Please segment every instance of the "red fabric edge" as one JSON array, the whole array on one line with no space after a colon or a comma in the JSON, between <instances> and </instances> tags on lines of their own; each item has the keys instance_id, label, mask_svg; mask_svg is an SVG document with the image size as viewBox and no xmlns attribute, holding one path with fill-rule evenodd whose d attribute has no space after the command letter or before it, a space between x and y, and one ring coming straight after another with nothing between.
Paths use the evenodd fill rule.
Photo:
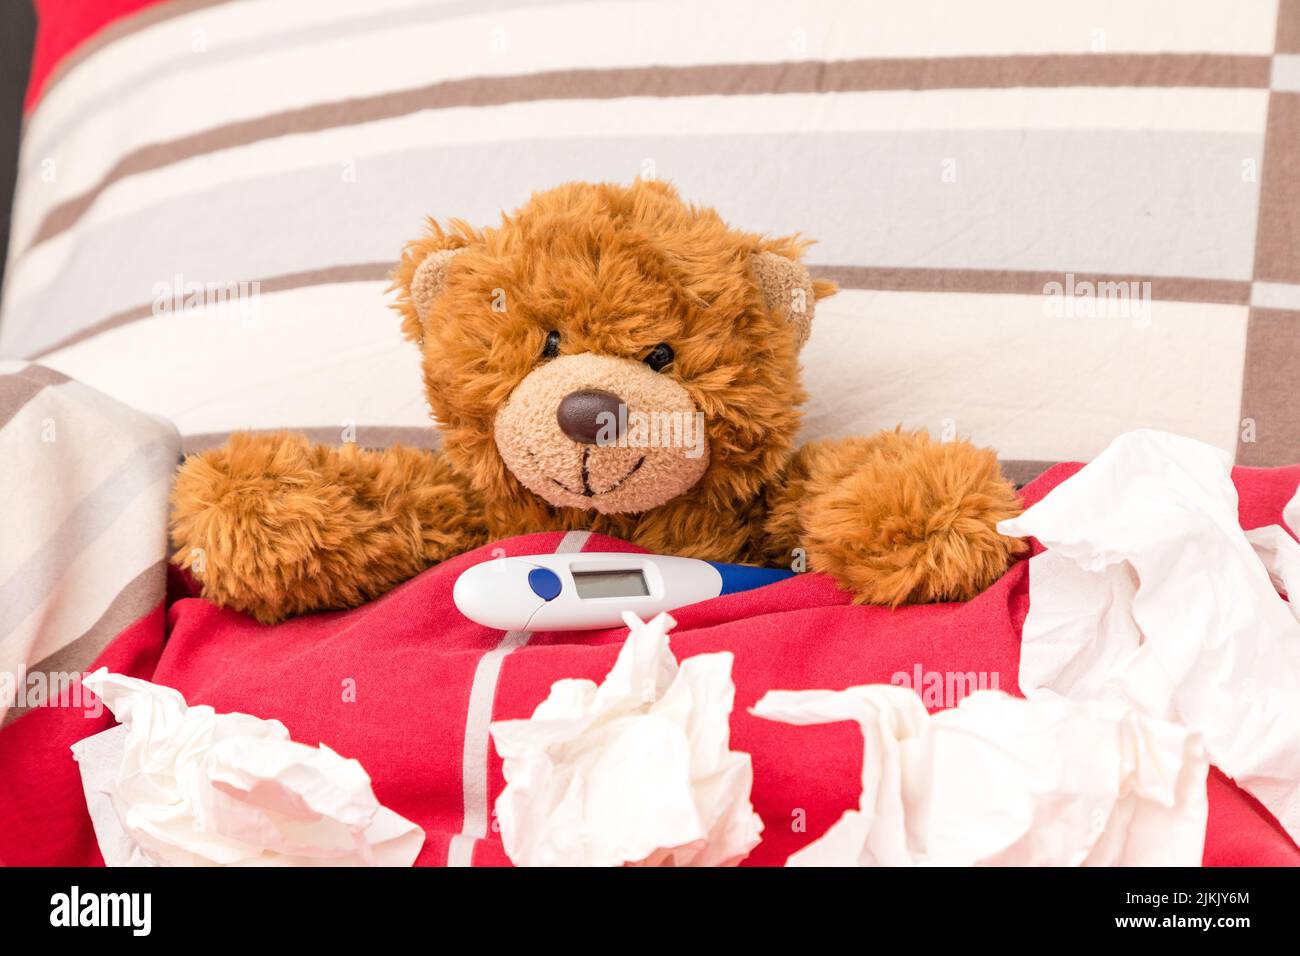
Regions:
<instances>
[{"instance_id":1,"label":"red fabric edge","mask_svg":"<svg viewBox=\"0 0 1300 956\"><path fill-rule=\"evenodd\" d=\"M38 21L24 111L29 114L35 108L44 92L48 79L62 61L99 32L116 22L167 0L83 0L73 3L62 0L34 0Z\"/></svg>"}]
</instances>

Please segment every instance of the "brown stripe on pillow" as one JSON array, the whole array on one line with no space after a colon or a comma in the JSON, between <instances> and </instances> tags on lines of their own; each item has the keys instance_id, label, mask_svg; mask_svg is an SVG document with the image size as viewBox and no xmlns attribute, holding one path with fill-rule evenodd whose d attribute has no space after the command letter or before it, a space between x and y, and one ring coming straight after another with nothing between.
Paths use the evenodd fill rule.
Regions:
<instances>
[{"instance_id":1,"label":"brown stripe on pillow","mask_svg":"<svg viewBox=\"0 0 1300 956\"><path fill-rule=\"evenodd\" d=\"M179 452L179 436L169 423L130 408L84 384L31 365L1 378L24 383L31 392L0 426L0 462L22 461L26 467L0 470L0 522L5 528L4 548L0 552L0 722L14 700L8 694L22 690L18 704L27 704L25 679L35 661L50 664L50 671L76 672L89 663L115 634L165 597L167 497ZM12 519L20 508L21 520Z\"/></svg>"},{"instance_id":2,"label":"brown stripe on pillow","mask_svg":"<svg viewBox=\"0 0 1300 956\"><path fill-rule=\"evenodd\" d=\"M1007 294L1042 294L1049 282L1064 282L1065 272L1035 271L809 265L815 277L829 279L844 288L882 291L967 292ZM1251 283L1233 280L1087 273L1074 275L1074 283L1150 283L1153 300L1247 305L1250 301ZM332 266L251 280L263 294L344 282L380 281L388 278L393 264L386 261ZM115 328L154 315L153 303L143 303L120 311L26 355L28 359L35 360Z\"/></svg>"},{"instance_id":3,"label":"brown stripe on pillow","mask_svg":"<svg viewBox=\"0 0 1300 956\"><path fill-rule=\"evenodd\" d=\"M96 622L80 636L45 658L28 666L27 674L57 675L83 674L112 639L161 603L166 590L167 562L159 561L143 571L124 586ZM12 706L0 721L0 726L10 723L31 709L46 702L43 697L28 694L22 706Z\"/></svg>"},{"instance_id":4,"label":"brown stripe on pillow","mask_svg":"<svg viewBox=\"0 0 1300 956\"><path fill-rule=\"evenodd\" d=\"M175 462L174 437L163 435L132 449L129 455L109 471L89 474L84 495L65 511L66 502L59 502L55 510L60 520L47 526L45 535L38 541L18 543L32 547L27 557L0 585L0 642L13 633L48 596L79 555L126 513L138 497L145 494L161 480L168 479ZM47 474L39 467L34 470L30 504L38 504L43 488L60 485L54 474ZM56 423L70 412L55 404L50 407L50 420ZM35 436L10 439L26 443L39 441ZM57 438L52 441L71 441L67 437Z\"/></svg>"},{"instance_id":5,"label":"brown stripe on pillow","mask_svg":"<svg viewBox=\"0 0 1300 956\"><path fill-rule=\"evenodd\" d=\"M1237 449L1236 464L1248 466L1266 466L1300 462L1300 348L1300 311L1251 308L1249 318L1241 410L1242 425Z\"/></svg>"},{"instance_id":6,"label":"brown stripe on pillow","mask_svg":"<svg viewBox=\"0 0 1300 956\"><path fill-rule=\"evenodd\" d=\"M1000 460L999 464L1004 476L1014 484L1018 489L1031 482L1053 466L1057 462L1030 460Z\"/></svg>"},{"instance_id":7,"label":"brown stripe on pillow","mask_svg":"<svg viewBox=\"0 0 1300 956\"><path fill-rule=\"evenodd\" d=\"M223 445L233 433L268 434L285 430L305 435L311 442L329 445L355 444L364 449L382 449L398 444L413 448L433 450L441 446L441 436L432 424L427 428L399 427L376 425L358 425L345 436L343 429L317 426L281 429L249 429L184 435L182 441L182 452L187 455Z\"/></svg>"},{"instance_id":8,"label":"brown stripe on pillow","mask_svg":"<svg viewBox=\"0 0 1300 956\"><path fill-rule=\"evenodd\" d=\"M1266 466L1300 462L1300 309L1291 308L1300 298L1300 93L1274 89L1270 92L1264 154L1260 174L1260 197L1254 261L1255 288L1248 322L1236 464ZM1277 53L1294 54L1300 51L1300 0L1280 0L1275 45Z\"/></svg>"},{"instance_id":9,"label":"brown stripe on pillow","mask_svg":"<svg viewBox=\"0 0 1300 956\"><path fill-rule=\"evenodd\" d=\"M1048 283L1065 281L1064 272L1035 271L811 265L815 277L829 279L842 287L868 290L1021 294L1043 294ZM1151 298L1156 300L1246 305L1250 302L1251 282L1233 280L1087 273L1073 273L1075 284L1090 282L1096 285L1108 283L1151 283Z\"/></svg>"},{"instance_id":10,"label":"brown stripe on pillow","mask_svg":"<svg viewBox=\"0 0 1300 956\"><path fill-rule=\"evenodd\" d=\"M1260 202L1255 255L1255 280L1272 282L1300 283L1300 93L1275 91L1270 94L1265 152L1261 173Z\"/></svg>"},{"instance_id":11,"label":"brown stripe on pillow","mask_svg":"<svg viewBox=\"0 0 1300 956\"><path fill-rule=\"evenodd\" d=\"M68 381L68 377L62 373L52 369L37 365L28 365L13 373L0 375L0 430L29 401L48 385L53 385Z\"/></svg>"},{"instance_id":12,"label":"brown stripe on pillow","mask_svg":"<svg viewBox=\"0 0 1300 956\"><path fill-rule=\"evenodd\" d=\"M1275 49L1277 53L1290 54L1300 53L1300 0L1279 0L1277 30L1276 34Z\"/></svg>"},{"instance_id":13,"label":"brown stripe on pillow","mask_svg":"<svg viewBox=\"0 0 1300 956\"><path fill-rule=\"evenodd\" d=\"M257 288L259 295L337 283L379 281L389 278L394 262L370 262L332 266L249 280L248 285ZM118 312L79 330L71 335L44 347L26 356L29 359L37 359L105 332L155 314L154 303L143 303Z\"/></svg>"},{"instance_id":14,"label":"brown stripe on pillow","mask_svg":"<svg viewBox=\"0 0 1300 956\"><path fill-rule=\"evenodd\" d=\"M317 104L219 126L173 140L148 145L122 156L94 186L50 209L26 247L31 248L71 227L112 183L196 156L265 139L393 118L428 109L489 106L549 99L606 99L639 96L662 97L982 88L1101 86L1268 88L1271 65L1270 57L1213 54L1094 54L913 58L571 70L497 77L486 76L440 82L421 87Z\"/></svg>"}]
</instances>

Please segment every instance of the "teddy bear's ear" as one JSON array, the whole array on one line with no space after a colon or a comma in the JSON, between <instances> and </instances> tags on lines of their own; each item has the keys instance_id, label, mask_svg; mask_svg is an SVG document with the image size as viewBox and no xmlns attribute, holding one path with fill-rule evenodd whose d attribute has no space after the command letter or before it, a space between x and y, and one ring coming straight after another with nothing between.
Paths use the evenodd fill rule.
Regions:
<instances>
[{"instance_id":1,"label":"teddy bear's ear","mask_svg":"<svg viewBox=\"0 0 1300 956\"><path fill-rule=\"evenodd\" d=\"M413 274L410 283L410 299L422 324L427 323L434 302L440 293L444 284L452 261L462 249L445 249L431 253L423 259Z\"/></svg>"},{"instance_id":2,"label":"teddy bear's ear","mask_svg":"<svg viewBox=\"0 0 1300 956\"><path fill-rule=\"evenodd\" d=\"M768 307L786 318L794 328L798 347L802 348L810 334L816 299L832 294L835 290L834 284L812 279L808 271L800 262L775 252L761 251L753 254L752 263L755 277Z\"/></svg>"},{"instance_id":3,"label":"teddy bear's ear","mask_svg":"<svg viewBox=\"0 0 1300 956\"><path fill-rule=\"evenodd\" d=\"M423 342L433 306L446 281L452 261L463 248L463 244L452 246L445 245L449 237L439 231L435 235L409 243L392 274L393 283L390 288L398 291L399 295L393 306L402 316L402 331L407 338L419 344Z\"/></svg>"}]
</instances>

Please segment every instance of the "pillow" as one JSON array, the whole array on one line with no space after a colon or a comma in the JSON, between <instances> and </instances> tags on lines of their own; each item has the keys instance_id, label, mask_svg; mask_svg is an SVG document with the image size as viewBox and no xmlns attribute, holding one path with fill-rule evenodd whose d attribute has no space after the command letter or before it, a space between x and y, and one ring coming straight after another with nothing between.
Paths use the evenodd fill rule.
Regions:
<instances>
[{"instance_id":1,"label":"pillow","mask_svg":"<svg viewBox=\"0 0 1300 956\"><path fill-rule=\"evenodd\" d=\"M0 362L0 462L0 502L5 502L3 544L0 550L0 724L76 690L71 685L117 634L163 602L166 584L168 494L180 450L180 439L171 424L135 410L50 368L18 362Z\"/></svg>"},{"instance_id":2,"label":"pillow","mask_svg":"<svg viewBox=\"0 0 1300 956\"><path fill-rule=\"evenodd\" d=\"M388 268L428 214L488 224L536 191L565 180L664 177L745 227L818 239L810 261L844 290L822 306L805 357L810 392L806 438L913 425L995 446L1022 480L1050 461L1088 458L1131 427L1164 428L1235 451L1240 464L1300 461L1300 415L1289 388L1300 359L1300 196L1286 172L1300 160L1300 32L1293 2L1228 6L1076 0L1048 5L1013 0L975 6L826 0L759 8L740 0L673 8L616 0L530 4L483 11L471 4L286 0L272 5L180 0L112 20L137 2L44 4L0 330L0 355L36 360L176 422L190 451L238 429L301 428L328 442L432 444L415 355L385 304Z\"/></svg>"}]
</instances>

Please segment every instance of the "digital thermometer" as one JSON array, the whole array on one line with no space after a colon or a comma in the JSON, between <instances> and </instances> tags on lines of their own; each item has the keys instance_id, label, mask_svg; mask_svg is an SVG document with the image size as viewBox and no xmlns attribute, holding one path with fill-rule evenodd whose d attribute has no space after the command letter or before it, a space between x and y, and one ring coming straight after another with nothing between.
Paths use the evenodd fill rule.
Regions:
<instances>
[{"instance_id":1,"label":"digital thermometer","mask_svg":"<svg viewBox=\"0 0 1300 956\"><path fill-rule=\"evenodd\" d=\"M661 611L669 611L725 594L748 590L791 577L793 571L724 564L688 558L626 553L574 553L508 557L486 561L462 572L454 584L453 601L462 614L478 624L507 631L600 629L622 626L622 611L632 611L646 621Z\"/></svg>"}]
</instances>

